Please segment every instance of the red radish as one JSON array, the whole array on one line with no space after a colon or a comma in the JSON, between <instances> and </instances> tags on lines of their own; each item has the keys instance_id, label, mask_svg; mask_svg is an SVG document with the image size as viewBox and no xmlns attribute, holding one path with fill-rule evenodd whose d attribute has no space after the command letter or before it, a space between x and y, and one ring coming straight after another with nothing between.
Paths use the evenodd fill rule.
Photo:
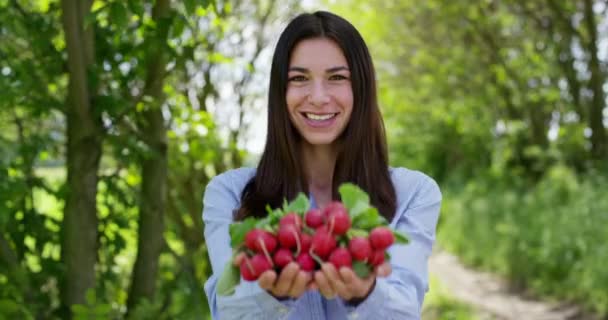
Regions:
<instances>
[{"instance_id":1,"label":"red radish","mask_svg":"<svg viewBox=\"0 0 608 320\"><path fill-rule=\"evenodd\" d=\"M337 212L342 212L348 214L347 210L343 204L341 202L337 201L333 201L326 205L326 206L323 210L323 214L325 218L329 218L330 215Z\"/></svg>"},{"instance_id":2,"label":"red radish","mask_svg":"<svg viewBox=\"0 0 608 320\"><path fill-rule=\"evenodd\" d=\"M315 262L311 256L306 252L302 252L297 258L296 261L299 265L301 269L301 270L308 271L313 271L315 267Z\"/></svg>"},{"instance_id":3,"label":"red radish","mask_svg":"<svg viewBox=\"0 0 608 320\"><path fill-rule=\"evenodd\" d=\"M350 267L349 268L352 266L352 260L350 252L345 248L341 247L334 249L333 251L330 255L329 258L329 262L333 264L338 271L342 266L346 267Z\"/></svg>"},{"instance_id":4,"label":"red radish","mask_svg":"<svg viewBox=\"0 0 608 320\"><path fill-rule=\"evenodd\" d=\"M336 241L334 237L328 232L321 230L317 230L317 232L313 235L311 247L309 252L316 254L319 258L325 259L331 252L336 246Z\"/></svg>"},{"instance_id":5,"label":"red radish","mask_svg":"<svg viewBox=\"0 0 608 320\"><path fill-rule=\"evenodd\" d=\"M256 252L261 253L265 251L269 254L273 253L277 246L277 241L273 234L267 231L260 229L253 229L247 233L245 239L246 246L250 249Z\"/></svg>"},{"instance_id":6,"label":"red radish","mask_svg":"<svg viewBox=\"0 0 608 320\"><path fill-rule=\"evenodd\" d=\"M285 248L279 248L275 253L273 259L275 264L278 268L282 268L294 260L293 256L290 250Z\"/></svg>"},{"instance_id":7,"label":"red radish","mask_svg":"<svg viewBox=\"0 0 608 320\"><path fill-rule=\"evenodd\" d=\"M240 272L244 280L250 281L254 281L257 280L258 276L255 272L255 271L251 265L250 258L244 258L241 263L240 266Z\"/></svg>"},{"instance_id":8,"label":"red radish","mask_svg":"<svg viewBox=\"0 0 608 320\"><path fill-rule=\"evenodd\" d=\"M322 225L320 226L315 229L315 233L322 232L324 232L329 233L329 229L327 225Z\"/></svg>"},{"instance_id":9,"label":"red radish","mask_svg":"<svg viewBox=\"0 0 608 320\"><path fill-rule=\"evenodd\" d=\"M297 229L300 230L302 226L302 220L300 216L296 213L295 212L291 212L281 218L279 222L279 226L281 227L287 225L292 225L296 226Z\"/></svg>"},{"instance_id":10,"label":"red radish","mask_svg":"<svg viewBox=\"0 0 608 320\"><path fill-rule=\"evenodd\" d=\"M385 257L385 252L382 250L374 250L371 255L370 259L369 260L369 264L370 264L375 267L383 263L384 263Z\"/></svg>"},{"instance_id":11,"label":"red radish","mask_svg":"<svg viewBox=\"0 0 608 320\"><path fill-rule=\"evenodd\" d=\"M361 261L367 261L370 257L372 253L372 249L369 240L365 237L353 237L349 243L349 249L353 259Z\"/></svg>"},{"instance_id":12,"label":"red radish","mask_svg":"<svg viewBox=\"0 0 608 320\"><path fill-rule=\"evenodd\" d=\"M371 244L374 249L379 250L384 250L394 243L394 236L391 230L387 227L376 227L370 232L369 239Z\"/></svg>"},{"instance_id":13,"label":"red radish","mask_svg":"<svg viewBox=\"0 0 608 320\"><path fill-rule=\"evenodd\" d=\"M272 269L272 261L269 261L267 257L265 255L261 254L255 254L251 259L251 263L254 268L257 272L259 274L261 274L266 271Z\"/></svg>"},{"instance_id":14,"label":"red radish","mask_svg":"<svg viewBox=\"0 0 608 320\"><path fill-rule=\"evenodd\" d=\"M280 227L277 236L281 247L291 249L299 246L301 233L298 228L294 225L285 225Z\"/></svg>"},{"instance_id":15,"label":"red radish","mask_svg":"<svg viewBox=\"0 0 608 320\"><path fill-rule=\"evenodd\" d=\"M327 225L328 225L331 232L336 235L342 235L347 232L351 225L351 221L349 216L345 209L341 211L337 209L329 213Z\"/></svg>"},{"instance_id":16,"label":"red radish","mask_svg":"<svg viewBox=\"0 0 608 320\"><path fill-rule=\"evenodd\" d=\"M303 252L309 252L312 242L312 236L308 235L309 234L302 233L301 236L301 247L300 251Z\"/></svg>"},{"instance_id":17,"label":"red radish","mask_svg":"<svg viewBox=\"0 0 608 320\"><path fill-rule=\"evenodd\" d=\"M268 270L271 270L272 268L271 264L263 254L257 254L251 258L246 258L241 262L240 269L242 275L244 279L250 281L257 280L262 273Z\"/></svg>"},{"instance_id":18,"label":"red radish","mask_svg":"<svg viewBox=\"0 0 608 320\"><path fill-rule=\"evenodd\" d=\"M316 228L321 226L324 222L324 217L322 211L319 209L311 209L306 213L305 218L306 225L312 228Z\"/></svg>"}]
</instances>

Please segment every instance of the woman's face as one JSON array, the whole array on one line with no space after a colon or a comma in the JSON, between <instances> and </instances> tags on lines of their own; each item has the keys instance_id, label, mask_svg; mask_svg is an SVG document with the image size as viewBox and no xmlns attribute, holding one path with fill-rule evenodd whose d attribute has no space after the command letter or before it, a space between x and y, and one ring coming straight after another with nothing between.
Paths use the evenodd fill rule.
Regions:
<instances>
[{"instance_id":1,"label":"woman's face","mask_svg":"<svg viewBox=\"0 0 608 320\"><path fill-rule=\"evenodd\" d=\"M286 99L290 119L305 141L313 145L331 145L344 130L350 118L353 107L353 95L350 77L351 76L347 61L340 47L330 39L322 38L315 38L300 41L292 51L289 66Z\"/></svg>"}]
</instances>

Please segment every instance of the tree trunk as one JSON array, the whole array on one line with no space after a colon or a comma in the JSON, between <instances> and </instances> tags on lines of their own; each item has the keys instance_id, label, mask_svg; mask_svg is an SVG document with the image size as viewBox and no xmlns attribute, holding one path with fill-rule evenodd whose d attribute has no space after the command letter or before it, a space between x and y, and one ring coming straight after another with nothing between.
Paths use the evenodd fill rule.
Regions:
<instances>
[{"instance_id":1,"label":"tree trunk","mask_svg":"<svg viewBox=\"0 0 608 320\"><path fill-rule=\"evenodd\" d=\"M147 69L144 96L152 97L153 101L147 107L143 113L140 125L140 131L150 152L143 157L141 174L142 178L141 201L139 209L139 218L138 247L137 256L133 271L132 281L127 304L130 312L143 298L153 301L160 254L163 248L164 214L166 202L167 168L167 132L161 108L164 101L164 96L162 91L166 65L166 43L169 27L167 19L170 13L170 0L157 0L153 12L153 18L157 24L156 32L151 35L152 47L148 54L146 63Z\"/></svg>"},{"instance_id":2,"label":"tree trunk","mask_svg":"<svg viewBox=\"0 0 608 320\"><path fill-rule=\"evenodd\" d=\"M588 119L588 124L592 131L591 142L591 149L592 157L597 160L605 159L607 155L608 144L606 132L603 123L603 110L605 106L605 95L603 89L605 78L601 69L598 57L597 38L597 25L595 21L595 15L593 11L593 0L585 0L585 23L589 37L588 45L589 65L589 71L591 72L590 87L593 93L593 98L589 106Z\"/></svg>"},{"instance_id":3,"label":"tree trunk","mask_svg":"<svg viewBox=\"0 0 608 320\"><path fill-rule=\"evenodd\" d=\"M87 80L87 70L93 63L93 30L85 30L84 21L85 14L90 11L92 0L62 0L62 19L67 48L69 81L66 112L67 124L67 191L62 228L61 256L65 267L61 290L63 314L69 317L71 305L85 303L85 292L95 285L95 267L97 252L97 237L98 219L96 213L96 200L99 162L102 151L102 137L99 117L95 115L92 99L93 94Z\"/></svg>"}]
</instances>

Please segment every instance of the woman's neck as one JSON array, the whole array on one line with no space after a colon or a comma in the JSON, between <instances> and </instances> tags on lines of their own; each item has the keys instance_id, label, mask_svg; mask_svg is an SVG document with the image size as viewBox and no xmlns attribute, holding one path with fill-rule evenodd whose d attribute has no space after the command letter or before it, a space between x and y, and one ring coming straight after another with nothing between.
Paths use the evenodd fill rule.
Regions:
<instances>
[{"instance_id":1,"label":"woman's neck","mask_svg":"<svg viewBox=\"0 0 608 320\"><path fill-rule=\"evenodd\" d=\"M332 200L332 186L334 170L337 157L337 153L334 146L329 145L319 146L314 146L307 144L302 145L303 169L308 182L309 191L313 194L318 207L323 207Z\"/></svg>"}]
</instances>

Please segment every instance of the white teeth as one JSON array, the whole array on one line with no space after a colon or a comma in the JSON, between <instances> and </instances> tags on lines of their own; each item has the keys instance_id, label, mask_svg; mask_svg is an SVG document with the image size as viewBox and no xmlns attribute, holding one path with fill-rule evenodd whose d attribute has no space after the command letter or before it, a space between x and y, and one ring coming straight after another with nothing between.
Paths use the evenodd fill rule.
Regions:
<instances>
[{"instance_id":1,"label":"white teeth","mask_svg":"<svg viewBox=\"0 0 608 320\"><path fill-rule=\"evenodd\" d=\"M336 115L335 113L323 115L317 115L310 113L305 113L306 117L312 120L321 121L329 119L335 116Z\"/></svg>"}]
</instances>

